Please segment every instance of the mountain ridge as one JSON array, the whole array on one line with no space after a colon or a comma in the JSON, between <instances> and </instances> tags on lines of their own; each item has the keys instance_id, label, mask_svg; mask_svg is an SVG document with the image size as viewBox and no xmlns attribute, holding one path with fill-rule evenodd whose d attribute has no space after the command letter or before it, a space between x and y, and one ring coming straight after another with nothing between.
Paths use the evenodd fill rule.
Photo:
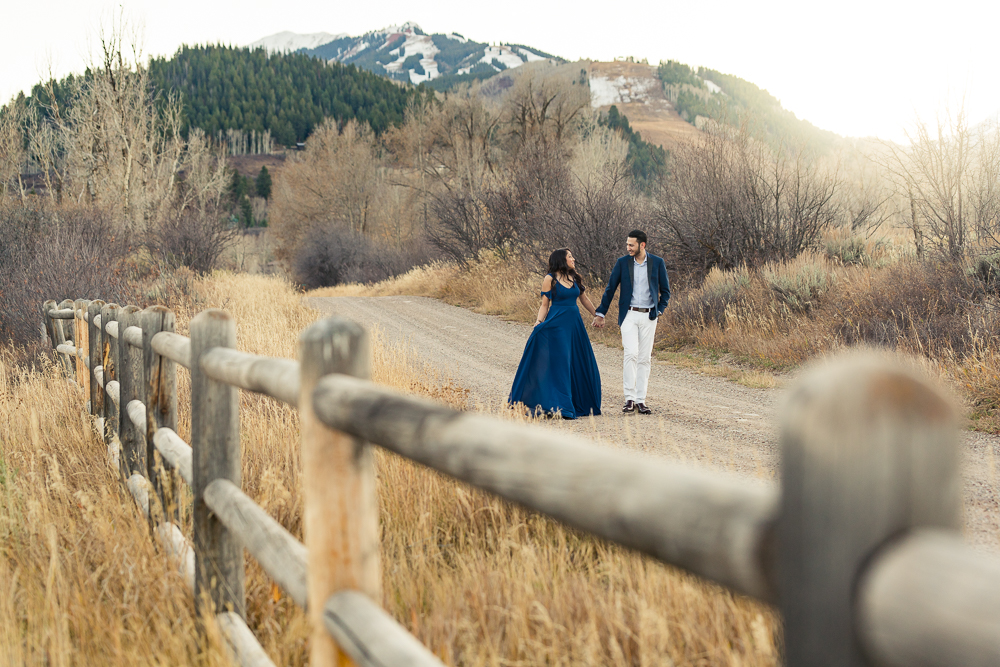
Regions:
<instances>
[{"instance_id":1,"label":"mountain ridge","mask_svg":"<svg viewBox=\"0 0 1000 667\"><path fill-rule=\"evenodd\" d=\"M414 22L410 21L358 35L319 33L300 35L286 31L262 38L252 43L250 48L264 48L270 51L284 50L311 55L326 61L354 65L392 79L416 85L426 83L437 89L444 89L464 80L488 78L507 69L513 69L525 63L543 60L561 62L565 60L533 47L516 44L490 44L469 39L456 32L427 34ZM331 37L320 43L320 34Z\"/></svg>"}]
</instances>

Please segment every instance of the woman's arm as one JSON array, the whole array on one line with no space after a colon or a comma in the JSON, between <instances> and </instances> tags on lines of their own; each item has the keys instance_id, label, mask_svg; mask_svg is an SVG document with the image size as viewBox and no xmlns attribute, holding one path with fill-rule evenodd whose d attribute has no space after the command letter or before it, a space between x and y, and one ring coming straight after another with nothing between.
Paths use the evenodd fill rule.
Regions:
<instances>
[{"instance_id":1,"label":"woman's arm","mask_svg":"<svg viewBox=\"0 0 1000 667\"><path fill-rule=\"evenodd\" d=\"M542 296L536 320L535 326L543 322L545 319L551 302L548 296ZM547 274L543 280L541 292L549 292L552 290L553 278Z\"/></svg>"},{"instance_id":2,"label":"woman's arm","mask_svg":"<svg viewBox=\"0 0 1000 667\"><path fill-rule=\"evenodd\" d=\"M596 316L596 309L590 300L586 293L580 295L579 299L591 316Z\"/></svg>"}]
</instances>

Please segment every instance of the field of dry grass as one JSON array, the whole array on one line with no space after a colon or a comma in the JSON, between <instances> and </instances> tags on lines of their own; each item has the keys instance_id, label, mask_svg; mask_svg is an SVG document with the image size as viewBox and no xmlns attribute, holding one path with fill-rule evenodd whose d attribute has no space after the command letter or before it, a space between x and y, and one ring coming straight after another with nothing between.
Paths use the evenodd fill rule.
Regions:
<instances>
[{"instance_id":1,"label":"field of dry grass","mask_svg":"<svg viewBox=\"0 0 1000 667\"><path fill-rule=\"evenodd\" d=\"M774 665L781 635L772 611L637 555L587 537L388 454L377 455L385 607L449 665L651 665ZM0 663L34 665L223 664L225 657L215 630L205 646L196 641L194 605L180 578L150 541L145 523L121 487L81 409L82 395L49 364L35 372L20 371L6 358L0 358L0 576L9 583L0 594ZM219 274L204 280L184 275L158 290L176 310L181 333L194 313L211 306L226 308L237 318L239 348L262 355L295 357L297 334L317 316L288 284L276 278ZM267 398L243 395L241 416L244 490L297 536L301 534L297 414ZM251 559L247 563L248 622L278 665L305 665L307 630L303 613L278 591ZM373 380L460 406L465 403L464 391L422 364L412 350L384 344L374 331ZM405 278L440 290L451 281L440 267ZM534 297L519 304L483 296L485 307L509 316L533 305ZM511 292L523 287L516 275L492 270L493 280L508 280ZM185 370L179 373L180 405L190 398ZM189 436L188 413L182 409L179 432Z\"/></svg>"}]
</instances>

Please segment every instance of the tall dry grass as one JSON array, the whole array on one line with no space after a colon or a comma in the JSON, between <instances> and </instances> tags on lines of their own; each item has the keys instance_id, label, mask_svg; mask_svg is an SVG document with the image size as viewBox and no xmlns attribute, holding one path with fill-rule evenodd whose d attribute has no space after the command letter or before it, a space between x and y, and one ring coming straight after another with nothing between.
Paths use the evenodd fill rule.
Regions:
<instances>
[{"instance_id":1,"label":"tall dry grass","mask_svg":"<svg viewBox=\"0 0 1000 667\"><path fill-rule=\"evenodd\" d=\"M776 665L780 643L774 614L767 608L493 498L390 454L376 455L381 518L383 606L450 665L660 665ZM83 396L49 364L40 372L20 373L0 363L0 426L3 430L0 573L10 584L0 597L0 656L12 664L216 664L224 659L216 633L204 647L196 639L193 604L179 577L152 545L144 522L122 490L80 408ZM217 274L173 293L182 333L194 312L210 306L225 307L237 318L239 348L260 354L295 357L297 333L317 317L286 282L274 278ZM302 536L297 414L269 399L245 395L240 399L244 490L294 534ZM307 632L304 616L248 557L248 622L277 665L305 665ZM401 345L388 345L374 332L373 380L464 407L466 394ZM182 407L190 396L185 370L179 373ZM189 414L182 408L180 431L187 436Z\"/></svg>"},{"instance_id":2,"label":"tall dry grass","mask_svg":"<svg viewBox=\"0 0 1000 667\"><path fill-rule=\"evenodd\" d=\"M208 646L197 642L195 608L182 580L165 557L154 548L146 524L106 460L106 451L82 413L83 391L63 379L49 362L37 371L19 371L8 352L0 355L0 579L0 661L4 665L90 665L229 664L214 631Z\"/></svg>"}]
</instances>

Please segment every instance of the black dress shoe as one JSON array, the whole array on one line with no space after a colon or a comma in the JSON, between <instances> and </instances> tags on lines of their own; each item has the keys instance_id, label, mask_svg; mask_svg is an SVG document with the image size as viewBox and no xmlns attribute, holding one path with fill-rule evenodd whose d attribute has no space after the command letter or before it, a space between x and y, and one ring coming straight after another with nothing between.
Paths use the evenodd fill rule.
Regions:
<instances>
[{"instance_id":1,"label":"black dress shoe","mask_svg":"<svg viewBox=\"0 0 1000 667\"><path fill-rule=\"evenodd\" d=\"M635 407L638 412L645 415L651 414L651 409L647 407L644 403L640 402L635 404Z\"/></svg>"},{"instance_id":2,"label":"black dress shoe","mask_svg":"<svg viewBox=\"0 0 1000 667\"><path fill-rule=\"evenodd\" d=\"M627 400L624 405L622 412L626 414L634 413L635 409L635 403L631 400Z\"/></svg>"}]
</instances>

